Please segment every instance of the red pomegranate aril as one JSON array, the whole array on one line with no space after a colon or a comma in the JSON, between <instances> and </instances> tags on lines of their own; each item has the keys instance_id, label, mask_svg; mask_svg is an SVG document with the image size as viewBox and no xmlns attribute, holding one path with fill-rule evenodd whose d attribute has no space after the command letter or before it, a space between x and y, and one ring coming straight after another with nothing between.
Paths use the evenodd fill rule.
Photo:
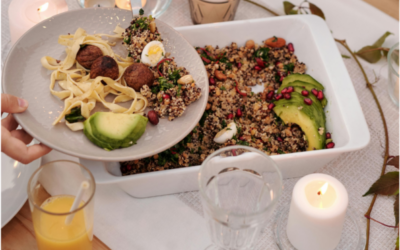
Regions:
<instances>
[{"instance_id":1,"label":"red pomegranate aril","mask_svg":"<svg viewBox=\"0 0 400 250\"><path fill-rule=\"evenodd\" d=\"M236 115L237 117L241 117L242 115L242 113L241 109L237 109Z\"/></svg>"},{"instance_id":2,"label":"red pomegranate aril","mask_svg":"<svg viewBox=\"0 0 400 250\"><path fill-rule=\"evenodd\" d=\"M312 105L312 100L308 98L305 98L304 101L304 103L308 105Z\"/></svg>"},{"instance_id":3,"label":"red pomegranate aril","mask_svg":"<svg viewBox=\"0 0 400 250\"><path fill-rule=\"evenodd\" d=\"M326 135L326 139L331 139L331 133L327 132Z\"/></svg>"},{"instance_id":4,"label":"red pomegranate aril","mask_svg":"<svg viewBox=\"0 0 400 250\"><path fill-rule=\"evenodd\" d=\"M324 99L324 95L322 91L323 90L320 90L317 95L317 99L319 100L323 100Z\"/></svg>"},{"instance_id":5,"label":"red pomegranate aril","mask_svg":"<svg viewBox=\"0 0 400 250\"><path fill-rule=\"evenodd\" d=\"M334 148L335 144L334 142L331 142L327 144L326 147L327 149Z\"/></svg>"},{"instance_id":6,"label":"red pomegranate aril","mask_svg":"<svg viewBox=\"0 0 400 250\"><path fill-rule=\"evenodd\" d=\"M287 86L287 93L292 93L294 91L294 87L293 86L289 86L288 88Z\"/></svg>"},{"instance_id":7,"label":"red pomegranate aril","mask_svg":"<svg viewBox=\"0 0 400 250\"><path fill-rule=\"evenodd\" d=\"M264 68L265 68L265 64L264 61L259 58L255 57L257 58L255 58L257 63L259 67Z\"/></svg>"},{"instance_id":8,"label":"red pomegranate aril","mask_svg":"<svg viewBox=\"0 0 400 250\"><path fill-rule=\"evenodd\" d=\"M242 65L240 62L237 64L238 69L239 68L240 69Z\"/></svg>"},{"instance_id":9,"label":"red pomegranate aril","mask_svg":"<svg viewBox=\"0 0 400 250\"><path fill-rule=\"evenodd\" d=\"M127 165L126 167L129 172L132 168L130 165Z\"/></svg>"},{"instance_id":10,"label":"red pomegranate aril","mask_svg":"<svg viewBox=\"0 0 400 250\"><path fill-rule=\"evenodd\" d=\"M274 96L274 91L270 91L267 95L267 100L272 100Z\"/></svg>"},{"instance_id":11,"label":"red pomegranate aril","mask_svg":"<svg viewBox=\"0 0 400 250\"><path fill-rule=\"evenodd\" d=\"M271 110L275 107L275 104L274 103L270 103L268 106L268 109Z\"/></svg>"},{"instance_id":12,"label":"red pomegranate aril","mask_svg":"<svg viewBox=\"0 0 400 250\"><path fill-rule=\"evenodd\" d=\"M276 139L280 142L282 142L284 140L280 137L279 137Z\"/></svg>"},{"instance_id":13,"label":"red pomegranate aril","mask_svg":"<svg viewBox=\"0 0 400 250\"><path fill-rule=\"evenodd\" d=\"M289 93L287 91L289 90L287 88L283 88L285 89L282 89L281 93L284 94Z\"/></svg>"},{"instance_id":14,"label":"red pomegranate aril","mask_svg":"<svg viewBox=\"0 0 400 250\"><path fill-rule=\"evenodd\" d=\"M162 95L163 99L170 99L170 96L168 94L164 94Z\"/></svg>"},{"instance_id":15,"label":"red pomegranate aril","mask_svg":"<svg viewBox=\"0 0 400 250\"><path fill-rule=\"evenodd\" d=\"M292 52L294 52L294 47L292 43L289 43L287 46L289 51Z\"/></svg>"},{"instance_id":16,"label":"red pomegranate aril","mask_svg":"<svg viewBox=\"0 0 400 250\"><path fill-rule=\"evenodd\" d=\"M257 65L253 68L258 71L262 70L263 69L259 66Z\"/></svg>"},{"instance_id":17,"label":"red pomegranate aril","mask_svg":"<svg viewBox=\"0 0 400 250\"><path fill-rule=\"evenodd\" d=\"M290 98L291 100L291 95L288 93L287 93L283 95L285 99L289 100Z\"/></svg>"},{"instance_id":18,"label":"red pomegranate aril","mask_svg":"<svg viewBox=\"0 0 400 250\"><path fill-rule=\"evenodd\" d=\"M242 136L238 138L240 139L238 140L242 140L242 141L246 139Z\"/></svg>"},{"instance_id":19,"label":"red pomegranate aril","mask_svg":"<svg viewBox=\"0 0 400 250\"><path fill-rule=\"evenodd\" d=\"M308 96L309 94L310 93L306 90L304 90L300 93L304 96Z\"/></svg>"},{"instance_id":20,"label":"red pomegranate aril","mask_svg":"<svg viewBox=\"0 0 400 250\"><path fill-rule=\"evenodd\" d=\"M233 114L231 112L229 115L228 113L227 119L233 119Z\"/></svg>"},{"instance_id":21,"label":"red pomegranate aril","mask_svg":"<svg viewBox=\"0 0 400 250\"><path fill-rule=\"evenodd\" d=\"M215 85L215 79L211 77L210 76L209 81L210 85Z\"/></svg>"},{"instance_id":22,"label":"red pomegranate aril","mask_svg":"<svg viewBox=\"0 0 400 250\"><path fill-rule=\"evenodd\" d=\"M285 72L279 71L277 71L277 73L280 77L285 76Z\"/></svg>"},{"instance_id":23,"label":"red pomegranate aril","mask_svg":"<svg viewBox=\"0 0 400 250\"><path fill-rule=\"evenodd\" d=\"M283 95L280 93L275 95L275 99L278 100L283 98Z\"/></svg>"},{"instance_id":24,"label":"red pomegranate aril","mask_svg":"<svg viewBox=\"0 0 400 250\"><path fill-rule=\"evenodd\" d=\"M313 95L317 96L318 94L318 90L314 88L311 90L311 91Z\"/></svg>"},{"instance_id":25,"label":"red pomegranate aril","mask_svg":"<svg viewBox=\"0 0 400 250\"><path fill-rule=\"evenodd\" d=\"M281 63L282 65L282 62L278 61L274 63L276 64L274 65L276 65L278 68Z\"/></svg>"},{"instance_id":26,"label":"red pomegranate aril","mask_svg":"<svg viewBox=\"0 0 400 250\"><path fill-rule=\"evenodd\" d=\"M282 82L283 81L285 77L283 76L280 77L280 82Z\"/></svg>"}]
</instances>

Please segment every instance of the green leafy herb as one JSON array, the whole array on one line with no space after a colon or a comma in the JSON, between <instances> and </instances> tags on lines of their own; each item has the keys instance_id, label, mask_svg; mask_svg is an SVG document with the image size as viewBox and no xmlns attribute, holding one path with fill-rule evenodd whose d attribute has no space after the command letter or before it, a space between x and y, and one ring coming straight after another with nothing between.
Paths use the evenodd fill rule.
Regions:
<instances>
[{"instance_id":1,"label":"green leafy herb","mask_svg":"<svg viewBox=\"0 0 400 250\"><path fill-rule=\"evenodd\" d=\"M180 94L182 86L183 85L178 85L177 95L175 96L180 97L181 96L181 92Z\"/></svg>"},{"instance_id":2,"label":"green leafy herb","mask_svg":"<svg viewBox=\"0 0 400 250\"><path fill-rule=\"evenodd\" d=\"M293 63L289 63L289 64L284 65L284 69L289 72L293 72L295 65Z\"/></svg>"},{"instance_id":3,"label":"green leafy herb","mask_svg":"<svg viewBox=\"0 0 400 250\"><path fill-rule=\"evenodd\" d=\"M278 148L277 153L281 154L285 154L285 152L280 149L279 150Z\"/></svg>"},{"instance_id":4,"label":"green leafy herb","mask_svg":"<svg viewBox=\"0 0 400 250\"><path fill-rule=\"evenodd\" d=\"M229 130L233 130L230 128L225 129L228 131Z\"/></svg>"},{"instance_id":5,"label":"green leafy herb","mask_svg":"<svg viewBox=\"0 0 400 250\"><path fill-rule=\"evenodd\" d=\"M124 42L125 44L129 44L131 40L131 37L130 36L126 38L125 37Z\"/></svg>"},{"instance_id":6,"label":"green leafy herb","mask_svg":"<svg viewBox=\"0 0 400 250\"><path fill-rule=\"evenodd\" d=\"M249 146L249 142L240 140L239 140L235 143L239 145Z\"/></svg>"},{"instance_id":7,"label":"green leafy herb","mask_svg":"<svg viewBox=\"0 0 400 250\"><path fill-rule=\"evenodd\" d=\"M163 77L159 77L158 79L160 90L160 91L164 91L175 87L175 85L174 85L170 83L169 83L167 79Z\"/></svg>"},{"instance_id":8,"label":"green leafy herb","mask_svg":"<svg viewBox=\"0 0 400 250\"><path fill-rule=\"evenodd\" d=\"M80 49L81 49L85 48L88 44L80 44Z\"/></svg>"},{"instance_id":9,"label":"green leafy herb","mask_svg":"<svg viewBox=\"0 0 400 250\"><path fill-rule=\"evenodd\" d=\"M80 107L76 107L72 109L71 110L70 114L65 115L65 120L69 122L70 123L75 123L80 121L84 121L86 118L81 115L81 109Z\"/></svg>"},{"instance_id":10,"label":"green leafy herb","mask_svg":"<svg viewBox=\"0 0 400 250\"><path fill-rule=\"evenodd\" d=\"M211 111L210 110L206 110L203 114L201 119L200 119L199 123L203 128L206 118L207 120L207 118L211 113Z\"/></svg>"},{"instance_id":11,"label":"green leafy herb","mask_svg":"<svg viewBox=\"0 0 400 250\"><path fill-rule=\"evenodd\" d=\"M270 49L266 47L265 48L261 47L256 51L255 52L254 56L260 58L264 61L267 62L269 58L268 55L268 53Z\"/></svg>"},{"instance_id":12,"label":"green leafy herb","mask_svg":"<svg viewBox=\"0 0 400 250\"><path fill-rule=\"evenodd\" d=\"M280 78L281 77L277 74L275 74L274 79L275 77L275 82L280 83L281 83Z\"/></svg>"},{"instance_id":13,"label":"green leafy herb","mask_svg":"<svg viewBox=\"0 0 400 250\"><path fill-rule=\"evenodd\" d=\"M227 89L223 86L221 86L220 90L225 90Z\"/></svg>"},{"instance_id":14,"label":"green leafy herb","mask_svg":"<svg viewBox=\"0 0 400 250\"><path fill-rule=\"evenodd\" d=\"M157 94L159 91L160 93L160 90L159 85L156 85L152 87L151 90L152 93Z\"/></svg>"},{"instance_id":15,"label":"green leafy herb","mask_svg":"<svg viewBox=\"0 0 400 250\"><path fill-rule=\"evenodd\" d=\"M271 42L275 42L279 39L275 36L273 36L274 40Z\"/></svg>"},{"instance_id":16,"label":"green leafy herb","mask_svg":"<svg viewBox=\"0 0 400 250\"><path fill-rule=\"evenodd\" d=\"M142 9L139 10L139 15L143 15L144 14L144 10Z\"/></svg>"},{"instance_id":17,"label":"green leafy herb","mask_svg":"<svg viewBox=\"0 0 400 250\"><path fill-rule=\"evenodd\" d=\"M225 128L227 125L225 120L221 120L223 121L221 122L222 128Z\"/></svg>"},{"instance_id":18,"label":"green leafy herb","mask_svg":"<svg viewBox=\"0 0 400 250\"><path fill-rule=\"evenodd\" d=\"M180 70L174 70L171 74L170 73L168 77L170 81L171 79L175 85L176 83L177 85L177 80L179 80L181 76L180 76L179 72L180 74Z\"/></svg>"},{"instance_id":19,"label":"green leafy herb","mask_svg":"<svg viewBox=\"0 0 400 250\"><path fill-rule=\"evenodd\" d=\"M161 103L162 101L163 103L163 98L162 97L157 100Z\"/></svg>"}]
</instances>

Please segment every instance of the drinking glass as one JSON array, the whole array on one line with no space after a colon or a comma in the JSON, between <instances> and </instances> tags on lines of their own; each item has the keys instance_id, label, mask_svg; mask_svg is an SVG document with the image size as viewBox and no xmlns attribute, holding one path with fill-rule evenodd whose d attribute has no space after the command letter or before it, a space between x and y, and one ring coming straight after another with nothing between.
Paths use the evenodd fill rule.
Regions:
<instances>
[{"instance_id":1,"label":"drinking glass","mask_svg":"<svg viewBox=\"0 0 400 250\"><path fill-rule=\"evenodd\" d=\"M85 250L92 249L93 231L94 203L95 181L89 170L80 164L72 161L61 160L47 163L35 171L28 182L28 196L29 202L37 244L39 250ZM79 207L71 211L71 207L81 187L84 187L79 203ZM67 222L67 216L69 221Z\"/></svg>"},{"instance_id":2,"label":"drinking glass","mask_svg":"<svg viewBox=\"0 0 400 250\"><path fill-rule=\"evenodd\" d=\"M257 238L274 210L281 195L283 186L282 177L281 173L275 162L266 154L254 148L243 146L230 146L221 149L210 155L203 163L200 168L198 180L204 214L211 239L216 249L252 249Z\"/></svg>"},{"instance_id":3,"label":"drinking glass","mask_svg":"<svg viewBox=\"0 0 400 250\"><path fill-rule=\"evenodd\" d=\"M388 91L391 98L394 103L398 106L399 106L399 43L396 43L389 51L387 58L388 62L388 68L389 72L388 79Z\"/></svg>"},{"instance_id":4,"label":"drinking glass","mask_svg":"<svg viewBox=\"0 0 400 250\"><path fill-rule=\"evenodd\" d=\"M196 24L202 24L218 22L229 21L233 20L235 16L239 4L239 0L189 0L190 11L192 20Z\"/></svg>"}]
</instances>

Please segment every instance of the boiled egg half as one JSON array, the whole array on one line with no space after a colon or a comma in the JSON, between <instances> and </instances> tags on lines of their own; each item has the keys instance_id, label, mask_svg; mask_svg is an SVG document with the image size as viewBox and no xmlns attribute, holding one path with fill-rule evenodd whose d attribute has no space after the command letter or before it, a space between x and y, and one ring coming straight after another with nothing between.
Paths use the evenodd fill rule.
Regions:
<instances>
[{"instance_id":1,"label":"boiled egg half","mask_svg":"<svg viewBox=\"0 0 400 250\"><path fill-rule=\"evenodd\" d=\"M165 52L165 51L164 47L162 43L158 41L154 41L150 42L145 46L141 55L141 62L149 66L153 67L157 65L159 61L160 61L164 58Z\"/></svg>"},{"instance_id":2,"label":"boiled egg half","mask_svg":"<svg viewBox=\"0 0 400 250\"><path fill-rule=\"evenodd\" d=\"M217 143L222 144L231 139L237 134L237 128L235 123L233 122L231 122L231 123L227 125L227 127L218 132L214 138L214 141Z\"/></svg>"}]
</instances>

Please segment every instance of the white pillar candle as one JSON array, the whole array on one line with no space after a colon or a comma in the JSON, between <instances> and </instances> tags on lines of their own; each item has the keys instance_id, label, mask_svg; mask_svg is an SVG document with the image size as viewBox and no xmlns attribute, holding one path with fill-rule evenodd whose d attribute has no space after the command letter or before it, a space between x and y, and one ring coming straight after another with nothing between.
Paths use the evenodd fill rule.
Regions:
<instances>
[{"instance_id":1,"label":"white pillar candle","mask_svg":"<svg viewBox=\"0 0 400 250\"><path fill-rule=\"evenodd\" d=\"M65 0L14 0L10 3L8 11L11 39L12 45L28 30L33 26L41 21L51 17L52 16L68 10L68 7Z\"/></svg>"},{"instance_id":2,"label":"white pillar candle","mask_svg":"<svg viewBox=\"0 0 400 250\"><path fill-rule=\"evenodd\" d=\"M348 204L348 195L344 186L336 178L323 174L312 174L304 177L297 182L293 190L287 227L287 236L293 246L299 250L334 250L340 241L344 221Z\"/></svg>"}]
</instances>

